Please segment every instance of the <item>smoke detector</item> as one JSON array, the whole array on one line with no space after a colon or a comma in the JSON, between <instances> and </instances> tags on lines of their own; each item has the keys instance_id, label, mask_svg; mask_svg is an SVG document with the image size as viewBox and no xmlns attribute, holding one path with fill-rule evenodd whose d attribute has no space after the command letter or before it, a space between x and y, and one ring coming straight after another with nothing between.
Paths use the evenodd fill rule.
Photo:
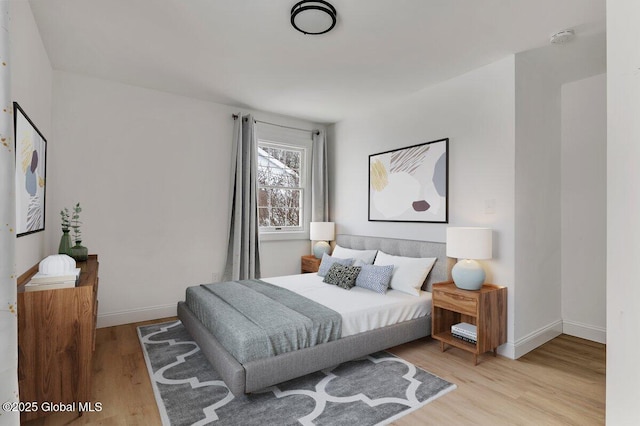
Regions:
<instances>
[{"instance_id":1,"label":"smoke detector","mask_svg":"<svg viewBox=\"0 0 640 426\"><path fill-rule=\"evenodd\" d=\"M575 34L574 30L570 29L566 30L564 30L554 34L550 37L550 42L553 44L563 44L567 43L571 41L575 38Z\"/></svg>"}]
</instances>

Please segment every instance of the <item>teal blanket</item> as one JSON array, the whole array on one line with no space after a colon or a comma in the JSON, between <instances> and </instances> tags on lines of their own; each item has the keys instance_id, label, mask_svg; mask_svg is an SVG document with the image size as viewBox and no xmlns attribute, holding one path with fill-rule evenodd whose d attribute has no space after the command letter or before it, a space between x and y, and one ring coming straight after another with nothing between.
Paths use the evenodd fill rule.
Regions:
<instances>
[{"instance_id":1,"label":"teal blanket","mask_svg":"<svg viewBox=\"0 0 640 426\"><path fill-rule=\"evenodd\" d=\"M309 347L337 339L341 337L342 319L340 314L318 303L283 288L258 280L244 280L189 287L186 291L186 303L192 311L224 347L241 363L255 360Z\"/></svg>"}]
</instances>

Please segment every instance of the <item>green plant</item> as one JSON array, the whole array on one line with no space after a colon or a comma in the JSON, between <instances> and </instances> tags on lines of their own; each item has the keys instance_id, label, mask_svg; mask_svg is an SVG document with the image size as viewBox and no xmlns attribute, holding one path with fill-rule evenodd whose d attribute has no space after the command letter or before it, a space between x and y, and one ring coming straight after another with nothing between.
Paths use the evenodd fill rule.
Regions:
<instances>
[{"instance_id":1,"label":"green plant","mask_svg":"<svg viewBox=\"0 0 640 426\"><path fill-rule=\"evenodd\" d=\"M64 232L68 232L70 227L70 216L68 208L64 208L61 212L60 210L62 231Z\"/></svg>"},{"instance_id":2,"label":"green plant","mask_svg":"<svg viewBox=\"0 0 640 426\"><path fill-rule=\"evenodd\" d=\"M79 202L73 207L73 213L71 217L71 228L73 228L74 240L78 244L82 239L82 234L79 226L83 223L79 220L82 209Z\"/></svg>"}]
</instances>

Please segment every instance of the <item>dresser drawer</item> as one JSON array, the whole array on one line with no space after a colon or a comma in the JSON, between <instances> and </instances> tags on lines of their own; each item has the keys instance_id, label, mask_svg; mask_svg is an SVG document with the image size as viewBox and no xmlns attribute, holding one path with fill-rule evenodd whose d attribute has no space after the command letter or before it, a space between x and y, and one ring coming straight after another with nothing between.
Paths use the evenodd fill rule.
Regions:
<instances>
[{"instance_id":1,"label":"dresser drawer","mask_svg":"<svg viewBox=\"0 0 640 426\"><path fill-rule=\"evenodd\" d=\"M478 303L477 298L465 296L440 290L433 290L433 305L439 307L464 314L475 316L477 313L477 305Z\"/></svg>"}]
</instances>

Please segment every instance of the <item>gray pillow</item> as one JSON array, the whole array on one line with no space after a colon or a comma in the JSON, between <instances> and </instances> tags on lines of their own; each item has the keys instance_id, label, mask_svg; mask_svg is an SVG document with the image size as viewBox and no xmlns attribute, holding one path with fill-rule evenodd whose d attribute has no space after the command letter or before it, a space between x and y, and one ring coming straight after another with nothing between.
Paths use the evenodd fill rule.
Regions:
<instances>
[{"instance_id":1,"label":"gray pillow","mask_svg":"<svg viewBox=\"0 0 640 426\"><path fill-rule=\"evenodd\" d=\"M394 269L394 265L386 265L382 266L376 265L363 265L355 283L356 286L368 289L378 293L385 294L388 288Z\"/></svg>"},{"instance_id":2,"label":"gray pillow","mask_svg":"<svg viewBox=\"0 0 640 426\"><path fill-rule=\"evenodd\" d=\"M356 266L346 266L336 263L334 263L329 270L324 278L323 282L330 284L336 285L344 289L349 290L356 285L355 283L361 268Z\"/></svg>"},{"instance_id":3,"label":"gray pillow","mask_svg":"<svg viewBox=\"0 0 640 426\"><path fill-rule=\"evenodd\" d=\"M320 266L319 265L318 275L324 277L335 262L341 265L348 266L352 265L353 259L346 259L336 258L331 256L324 253L322 259Z\"/></svg>"}]
</instances>

